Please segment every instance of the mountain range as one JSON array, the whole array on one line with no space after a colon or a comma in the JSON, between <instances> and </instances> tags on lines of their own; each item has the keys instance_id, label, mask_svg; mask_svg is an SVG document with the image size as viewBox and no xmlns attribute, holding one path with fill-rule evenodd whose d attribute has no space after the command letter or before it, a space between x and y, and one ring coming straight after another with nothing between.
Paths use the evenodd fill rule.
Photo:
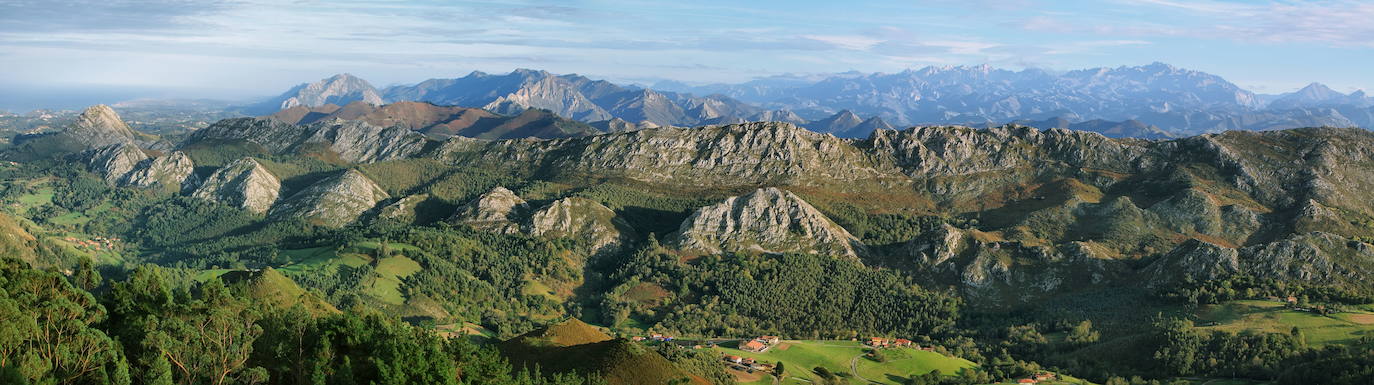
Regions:
<instances>
[{"instance_id":1,"label":"mountain range","mask_svg":"<svg viewBox=\"0 0 1374 385\"><path fill-rule=\"evenodd\" d=\"M1110 136L1177 137L1230 130L1264 130L1315 126L1374 127L1374 99L1359 91L1346 95L1316 83L1297 91L1278 95L1258 95L1219 76L1160 63L1056 72L1037 69L1014 71L984 66L928 67L894 73L845 73L804 77L773 77L736 84L689 85L678 82L659 82L648 88L619 85L578 75L560 75L524 68L500 75L475 72L460 78L427 80L413 85L399 85L378 89L354 76L343 74L300 86L247 110L266 115L283 108L361 102L376 104L410 101L484 109L498 114L516 115L530 108L546 109L562 117L604 127L627 125L611 122L620 119L637 127L724 124L751 121L785 121L844 137L862 138L874 130L889 126L950 125L988 126L1014 122L1061 120L1074 124L1097 121L1074 129L1143 124L1151 130L1098 130ZM882 119L862 125L857 124L875 117Z\"/></svg>"},{"instance_id":2,"label":"mountain range","mask_svg":"<svg viewBox=\"0 0 1374 385\"><path fill-rule=\"evenodd\" d=\"M108 269L115 260L176 267L187 282L247 283L266 304L303 305L300 314L372 309L388 318L437 325L413 334L487 335L500 361L550 375L597 375L611 384L732 382L720 360L738 340L785 334L802 341L773 348L804 353L808 339L855 348L827 371L864 360L855 335L909 335L951 357L964 357L998 379L968 383L1007 382L1044 368L1101 379L1123 372L1179 376L1158 352L1178 344L1151 322L1162 314L1209 317L1216 307L1259 303L1293 317L1362 316L1374 297L1374 202L1374 134L1364 129L1323 127L1141 139L1114 138L1065 126L1135 134L1158 133L1158 127L1140 122L1041 120L979 128L949 125L887 129L885 119L846 112L805 125L777 122L650 127L543 138L531 115L577 127L591 127L533 107L509 116L480 109L406 101L377 106L359 99L344 105L294 106L270 116L224 119L182 137L136 133L111 107L92 106L56 134L37 136L4 148L5 198L0 227L11 235L0 244L29 265L54 267L52 277L92 254ZM1354 341L1373 327L1353 317L1336 332L1295 322L1234 338L1262 338L1305 353L1303 332ZM992 372L1009 360L979 352L1046 362L1010 373ZM1089 342L1052 342L1035 329L1048 334L1088 328ZM1006 349L1019 327L1044 351ZM831 377L788 360L794 378ZM686 345L651 341L666 334L701 339ZM866 126L873 130L860 140L832 135ZM1206 376L1225 376L1229 366L1210 365ZM1202 323L1179 328L1188 333L1212 332ZM1254 358L1207 353L1235 362L1254 363ZM117 281L112 291L126 293L132 284ZM1278 369L1264 369L1252 377L1272 378ZM280 368L278 383L296 383Z\"/></svg>"}]
</instances>

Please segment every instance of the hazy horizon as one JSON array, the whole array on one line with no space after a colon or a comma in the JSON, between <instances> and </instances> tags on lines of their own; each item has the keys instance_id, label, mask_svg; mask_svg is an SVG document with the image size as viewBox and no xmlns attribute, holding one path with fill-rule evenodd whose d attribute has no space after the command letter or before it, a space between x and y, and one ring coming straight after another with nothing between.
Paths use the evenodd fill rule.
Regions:
<instances>
[{"instance_id":1,"label":"hazy horizon","mask_svg":"<svg viewBox=\"0 0 1374 385\"><path fill-rule=\"evenodd\" d=\"M767 1L741 5L718 0L666 5L635 1L491 1L469 2L409 1L297 1L281 3L252 0L193 2L174 0L124 0L112 2L0 0L0 88L7 90L0 107L58 99L200 98L238 100L275 95L294 85L347 71L380 86L462 76L474 70L501 74L517 68L531 68L626 83L650 84L664 79L694 83L733 83L782 74L820 74L852 71L888 73L929 66L986 64L1012 70L1036 68L1052 71L1142 65L1157 61L1217 75L1261 95L1291 92L1315 81L1345 93L1374 86L1374 73L1362 68L1374 55L1374 27L1364 22L1374 16L1374 5L1353 1L1183 1L1165 0L1059 1L935 1L897 5L882 2L810 3Z\"/></svg>"}]
</instances>

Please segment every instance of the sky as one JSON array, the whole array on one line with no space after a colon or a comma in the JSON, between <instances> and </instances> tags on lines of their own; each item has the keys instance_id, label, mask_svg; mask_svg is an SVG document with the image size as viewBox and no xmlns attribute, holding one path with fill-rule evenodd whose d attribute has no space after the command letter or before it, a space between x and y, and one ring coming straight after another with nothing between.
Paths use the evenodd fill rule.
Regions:
<instances>
[{"instance_id":1,"label":"sky","mask_svg":"<svg viewBox=\"0 0 1374 385\"><path fill-rule=\"evenodd\" d=\"M736 82L782 74L816 74L851 71L892 72L928 66L988 64L1007 69L1039 68L1054 71L1163 62L1216 74L1257 93L1285 93L1317 81L1343 92L1374 87L1374 1L1071 0L785 1L756 0L584 1L125 0L0 0L0 95L41 100L82 92L120 96L235 99L278 94L291 86L347 71L381 87L439 77L458 77L475 70L502 74L516 68L531 68L631 83L677 80L691 83Z\"/></svg>"}]
</instances>

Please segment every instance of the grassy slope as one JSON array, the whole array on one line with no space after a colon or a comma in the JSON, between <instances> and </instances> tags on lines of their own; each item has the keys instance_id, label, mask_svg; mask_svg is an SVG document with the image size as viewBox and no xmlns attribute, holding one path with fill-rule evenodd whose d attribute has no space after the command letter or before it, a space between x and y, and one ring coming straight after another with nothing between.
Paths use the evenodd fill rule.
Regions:
<instances>
[{"instance_id":1,"label":"grassy slope","mask_svg":"<svg viewBox=\"0 0 1374 385\"><path fill-rule=\"evenodd\" d=\"M864 383L852 376L850 364L853 359L864 355L867 350L861 343L853 341L786 341L781 345L762 353L755 353L722 346L715 348L723 355L734 355L751 358L770 363L783 362L787 376L814 381L820 380L811 371L817 367L824 367L834 373L849 373L850 382L854 384ZM909 353L906 358L880 364L861 357L858 361L860 374L871 380L897 384L887 375L895 375L903 378L915 374L922 374L934 369L940 369L943 374L952 374L960 368L976 366L971 362L960 358L947 357L939 354L911 349L899 349L904 353Z\"/></svg>"},{"instance_id":2,"label":"grassy slope","mask_svg":"<svg viewBox=\"0 0 1374 385\"><path fill-rule=\"evenodd\" d=\"M558 372L601 373L611 385L664 384L674 379L689 377L686 373L657 353L635 343L622 339L614 339L592 326L575 319L570 320L521 335L499 344L500 349L517 367L538 365L548 372ZM708 385L706 381L698 377L692 377L692 384Z\"/></svg>"},{"instance_id":3,"label":"grassy slope","mask_svg":"<svg viewBox=\"0 0 1374 385\"><path fill-rule=\"evenodd\" d=\"M1363 336L1374 335L1374 313L1363 311L1322 316L1314 313L1290 310L1281 303L1261 300L1244 300L1202 307L1197 313L1199 329L1233 332L1252 331L1274 333L1288 333L1292 327L1298 327L1304 333L1309 344L1315 346L1352 342Z\"/></svg>"}]
</instances>

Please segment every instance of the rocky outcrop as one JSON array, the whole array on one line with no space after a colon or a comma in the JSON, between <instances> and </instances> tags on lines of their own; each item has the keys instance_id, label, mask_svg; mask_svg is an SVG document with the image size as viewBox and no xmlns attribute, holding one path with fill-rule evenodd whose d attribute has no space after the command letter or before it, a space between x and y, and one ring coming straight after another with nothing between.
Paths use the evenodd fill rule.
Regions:
<instances>
[{"instance_id":1,"label":"rocky outcrop","mask_svg":"<svg viewBox=\"0 0 1374 385\"><path fill-rule=\"evenodd\" d=\"M1239 254L1236 250L1193 239L1185 242L1155 261L1144 270L1146 287L1155 288L1163 288L1179 284L1186 280L1197 281L1223 278L1241 270Z\"/></svg>"},{"instance_id":2,"label":"rocky outcrop","mask_svg":"<svg viewBox=\"0 0 1374 385\"><path fill-rule=\"evenodd\" d=\"M614 211L595 201L579 197L570 197L559 199L533 211L527 202L508 189L498 186L460 207L449 222L467 225L476 229L505 234L523 234L531 236L555 238L573 238L587 241L593 253L614 252L635 238L633 229L616 215Z\"/></svg>"},{"instance_id":3,"label":"rocky outcrop","mask_svg":"<svg viewBox=\"0 0 1374 385\"><path fill-rule=\"evenodd\" d=\"M236 207L259 214L265 214L277 200L281 189L281 181L253 158L243 158L234 161L218 169L205 180L191 195L195 197Z\"/></svg>"},{"instance_id":4,"label":"rocky outcrop","mask_svg":"<svg viewBox=\"0 0 1374 385\"><path fill-rule=\"evenodd\" d=\"M858 239L791 192L775 188L763 188L743 196L731 197L720 203L698 209L683 222L672 244L684 250L707 253L748 251L771 253L797 252L856 257L865 251Z\"/></svg>"},{"instance_id":5,"label":"rocky outcrop","mask_svg":"<svg viewBox=\"0 0 1374 385\"><path fill-rule=\"evenodd\" d=\"M842 139L809 131L787 123L765 122L688 129L678 128L658 128L577 138L539 141L510 141L484 142L461 138L449 139L436 152L436 156L456 163L488 165L505 168L516 166L562 175L598 175L604 177L623 177L657 184L730 186L772 184L833 184L847 181L910 182L897 169L875 163L859 149Z\"/></svg>"},{"instance_id":6,"label":"rocky outcrop","mask_svg":"<svg viewBox=\"0 0 1374 385\"><path fill-rule=\"evenodd\" d=\"M383 219L409 223L414 222L418 216L417 209L420 205L431 197L427 194L418 194L405 197L383 207L377 215L378 219Z\"/></svg>"},{"instance_id":7,"label":"rocky outcrop","mask_svg":"<svg viewBox=\"0 0 1374 385\"><path fill-rule=\"evenodd\" d=\"M105 105L96 105L88 108L79 115L76 121L59 134L63 140L87 148L94 149L119 144L134 144L137 137L135 133L120 117L113 109Z\"/></svg>"},{"instance_id":8,"label":"rocky outcrop","mask_svg":"<svg viewBox=\"0 0 1374 385\"><path fill-rule=\"evenodd\" d=\"M389 196L383 189L360 172L350 169L340 174L318 182L284 200L272 209L271 216L279 218L297 218L319 225L329 227L341 227L351 223Z\"/></svg>"},{"instance_id":9,"label":"rocky outcrop","mask_svg":"<svg viewBox=\"0 0 1374 385\"><path fill-rule=\"evenodd\" d=\"M121 185L137 187L159 187L179 191L195 185L193 161L183 152L178 151L144 160L120 180Z\"/></svg>"},{"instance_id":10,"label":"rocky outcrop","mask_svg":"<svg viewBox=\"0 0 1374 385\"><path fill-rule=\"evenodd\" d=\"M594 252L614 252L635 238L633 229L626 223L617 217L614 211L595 201L579 197L570 197L557 200L533 212L524 226L525 233L535 236L575 238L588 241L589 245Z\"/></svg>"},{"instance_id":11,"label":"rocky outcrop","mask_svg":"<svg viewBox=\"0 0 1374 385\"><path fill-rule=\"evenodd\" d=\"M366 163L411 157L423 151L428 141L423 135L402 127L378 127L362 121L343 120L337 119L298 126L270 118L239 118L224 120L192 134L186 144L240 141L255 144L274 154L301 154L317 156L329 160L336 160L353 163Z\"/></svg>"},{"instance_id":12,"label":"rocky outcrop","mask_svg":"<svg viewBox=\"0 0 1374 385\"><path fill-rule=\"evenodd\" d=\"M1374 246L1329 233L1314 232L1296 235L1277 241L1240 248L1228 248L1196 240L1186 241L1167 254L1154 261L1142 271L1148 287L1162 289L1185 281L1200 282L1223 278L1238 273L1246 273L1255 277L1301 282L1314 285L1335 285L1352 288L1372 288L1369 277L1374 276Z\"/></svg>"},{"instance_id":13,"label":"rocky outcrop","mask_svg":"<svg viewBox=\"0 0 1374 385\"><path fill-rule=\"evenodd\" d=\"M480 230L491 231L506 234L514 234L520 232L521 228L517 222L526 215L528 208L528 203L511 191L503 187L498 186L459 208L449 222L464 224Z\"/></svg>"},{"instance_id":14,"label":"rocky outcrop","mask_svg":"<svg viewBox=\"0 0 1374 385\"><path fill-rule=\"evenodd\" d=\"M117 185L142 162L149 158L144 152L132 144L117 143L94 150L87 155L88 170L102 176L105 181L112 185Z\"/></svg>"}]
</instances>

